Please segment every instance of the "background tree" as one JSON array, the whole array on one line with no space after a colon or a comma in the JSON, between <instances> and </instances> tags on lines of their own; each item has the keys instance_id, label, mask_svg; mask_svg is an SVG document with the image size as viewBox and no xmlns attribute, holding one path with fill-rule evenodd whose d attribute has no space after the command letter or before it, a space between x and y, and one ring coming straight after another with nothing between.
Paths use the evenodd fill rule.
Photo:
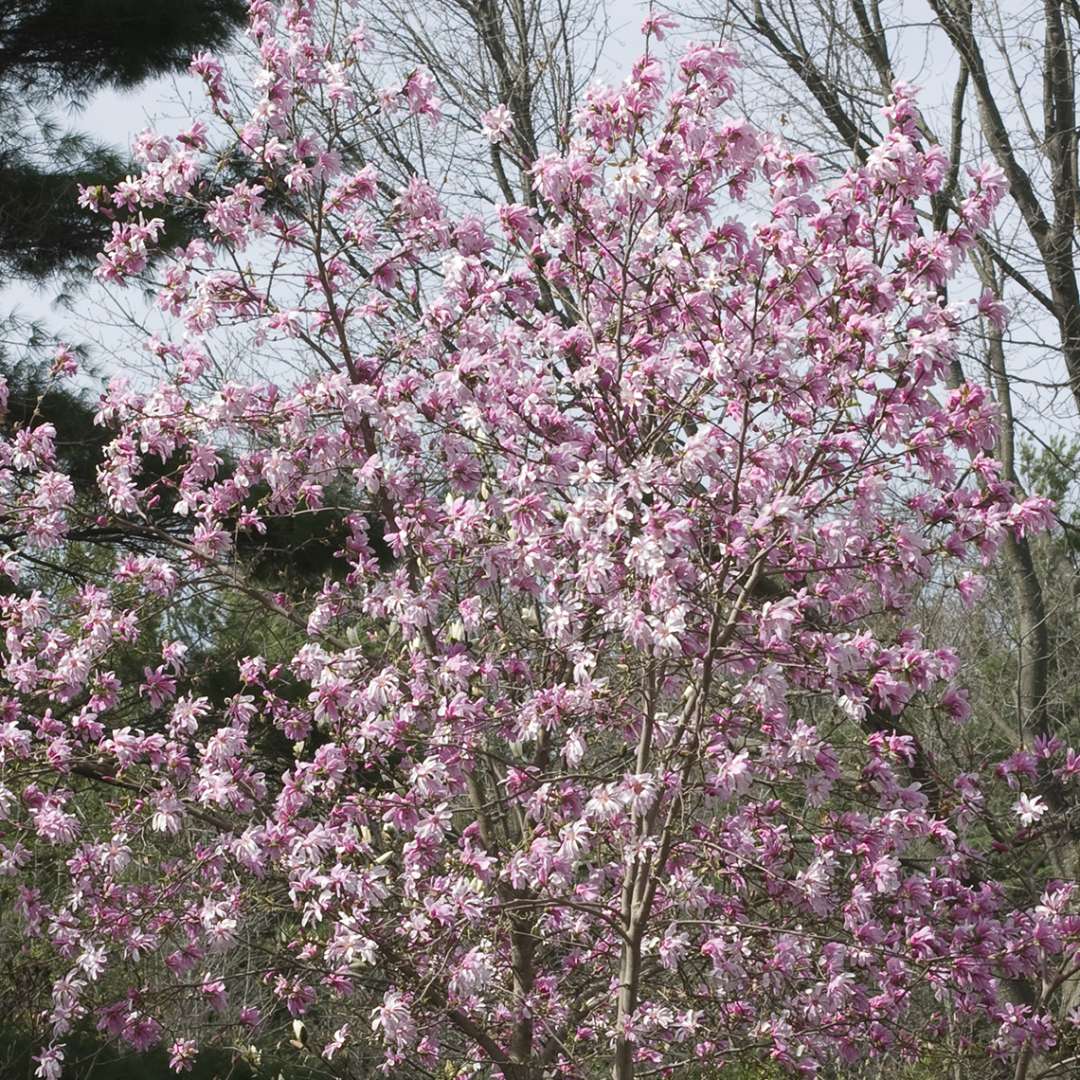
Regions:
<instances>
[{"instance_id":1,"label":"background tree","mask_svg":"<svg viewBox=\"0 0 1080 1080\"><path fill-rule=\"evenodd\" d=\"M193 0L183 3L88 0L10 0L0 11L0 277L20 276L36 278L93 265L97 253L108 237L108 223L78 205L78 186L118 182L130 168L126 151L104 146L92 137L62 131L49 110L84 103L96 91L107 87L132 88L152 77L187 69L192 53L222 46L244 19L242 0Z\"/></svg>"}]
</instances>

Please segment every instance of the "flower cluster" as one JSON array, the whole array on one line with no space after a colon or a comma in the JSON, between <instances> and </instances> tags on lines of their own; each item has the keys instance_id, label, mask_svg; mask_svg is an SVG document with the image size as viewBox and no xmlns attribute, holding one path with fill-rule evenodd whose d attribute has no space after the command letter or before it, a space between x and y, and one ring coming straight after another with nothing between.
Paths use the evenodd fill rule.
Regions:
<instances>
[{"instance_id":1,"label":"flower cluster","mask_svg":"<svg viewBox=\"0 0 1080 1080\"><path fill-rule=\"evenodd\" d=\"M63 1038L81 1016L136 1049L163 1044L176 1071L191 1067L201 1038L232 1031L244 1046L275 1022L320 1027L325 1058L377 1052L392 1076L478 1058L493 1074L587 1076L602 1062L625 1079L635 1068L761 1054L804 1074L876 1053L918 1051L922 1021L968 1025L1004 1056L1055 1045L1046 1007L1016 1004L1009 987L1075 961L1080 935L1072 884L1057 883L1034 910L1020 910L982 869L987 806L1004 775L943 776L902 720L909 709L967 718L957 656L928 643L910 616L920 590L952 589L963 602L1006 537L1046 526L1048 505L1016 498L985 456L994 439L993 409L978 386L942 387L964 317L939 297L1001 191L995 175L979 172L958 229L937 235L918 228L914 204L944 182L942 155L919 144L910 90L897 88L884 144L830 190L816 188L814 163L729 114L735 59L723 46L693 45L669 79L655 57L642 58L622 87L589 91L568 148L531 163L537 206L501 205L490 221L455 214L422 178L396 189L380 174L374 147L353 161L332 136L366 90L349 75L367 38L316 18L315 0L253 0L250 30L260 64L234 117L220 64L197 57L218 122L256 174L201 202L207 235L151 266L176 338L149 343L164 371L157 387L113 382L98 415L111 432L92 527L137 539L97 581L41 592L39 558L80 542L74 488L58 469L48 425L20 429L0 444L6 575L0 740L0 871L18 881L22 926L54 956L57 978L39 1076L60 1076ZM163 633L145 663L121 665L153 618L186 596L242 588L303 639L288 658L244 657L236 694L200 695L175 632ZM238 543L331 500L343 510L339 569L315 597L293 597L239 580ZM136 211L198 199L218 157L203 126L170 140L141 140L142 171L99 203ZM102 277L124 281L145 275L160 219L120 223L102 258ZM1030 832L1052 819L1037 785L1065 781L1075 752L1056 745L1030 764L1014 817ZM433 80L418 70L382 104L437 118ZM271 375L210 383L213 353L230 345ZM492 143L512 137L512 115L498 105L482 121ZM29 877L39 844L53 852L48 888ZM771 201L759 222L737 202L752 188ZM266 765L267 740L291 747L284 768ZM179 526L156 526L163 505Z\"/></svg>"}]
</instances>

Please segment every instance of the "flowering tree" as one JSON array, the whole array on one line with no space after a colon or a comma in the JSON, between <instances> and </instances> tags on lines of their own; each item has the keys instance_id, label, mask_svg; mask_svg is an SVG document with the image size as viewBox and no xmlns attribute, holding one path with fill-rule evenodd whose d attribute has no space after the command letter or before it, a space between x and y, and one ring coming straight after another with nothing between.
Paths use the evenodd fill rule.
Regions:
<instances>
[{"instance_id":1,"label":"flowering tree","mask_svg":"<svg viewBox=\"0 0 1080 1080\"><path fill-rule=\"evenodd\" d=\"M1000 317L991 298L969 315L937 298L1002 193L995 170L976 170L958 227L943 235L921 231L914 205L943 182L947 160L918 141L910 89L896 87L886 142L830 191L816 192L813 163L727 114L734 57L715 44L691 47L668 77L654 50L665 20L646 22L645 53L621 88L589 91L566 149L529 162L535 205L502 204L490 220L454 213L422 177L396 188L380 178L376 146L344 140L345 119L374 108L404 122L438 120L439 104L423 70L369 102L355 89L367 39L344 5L254 0L249 24L256 69L245 90L200 56L213 115L174 138L140 138L143 174L84 199L116 219L99 275L121 283L141 277L159 231L158 206L199 207L210 235L154 265L160 302L176 334L150 343L163 371L154 388L113 381L98 414L112 433L91 518L54 460L49 425L24 426L2 444L4 621L0 867L16 883L22 931L54 957L55 980L39 1076L61 1076L64 1036L85 1017L137 1049L163 1044L182 1072L206 1042L248 1043L282 1030L332 1071L383 1063L391 1075L642 1076L701 1060L716 1068L753 1054L805 1073L878 1053L918 1053L924 1036L959 1031L959 1045L1015 1061L1017 1075L1068 1056L1075 1037L1049 1020L1048 1004L1074 972L1080 935L1072 882L1050 882L1038 908L1018 907L986 871L993 844L1053 835L1055 794L1080 768L1080 758L1053 740L985 775L943 773L904 724L909 709L961 725L968 712L954 654L927 646L909 614L920 593L977 590L974 573L1007 538L1047 524L1045 500L1015 501L991 457L992 414L978 386L942 387L961 320ZM221 701L198 695L175 614L190 600L240 592L303 639L289 656L244 658L239 692ZM336 574L312 597L274 591L244 577L235 554L244 537L332 504L348 524ZM107 535L130 541L95 578L62 587L49 572L73 546ZM729 215L750 189L772 203L756 226ZM224 196L211 182L226 154L248 163ZM506 139L514 117L504 108L485 117L485 138ZM139 677L117 674L134 645L155 651ZM222 382L222 354L231 347L253 374Z\"/></svg>"}]
</instances>

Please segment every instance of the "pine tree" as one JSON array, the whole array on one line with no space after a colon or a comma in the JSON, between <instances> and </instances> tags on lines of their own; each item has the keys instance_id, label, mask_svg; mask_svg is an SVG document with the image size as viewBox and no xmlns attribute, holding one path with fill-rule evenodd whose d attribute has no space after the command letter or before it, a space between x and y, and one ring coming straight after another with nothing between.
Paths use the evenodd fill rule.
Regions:
<instances>
[{"instance_id":1,"label":"pine tree","mask_svg":"<svg viewBox=\"0 0 1080 1080\"><path fill-rule=\"evenodd\" d=\"M76 271L90 265L108 233L108 224L77 205L77 186L110 183L130 171L122 154L84 134L62 132L48 114L49 108L83 104L94 92L105 87L132 88L147 79L183 69L195 51L223 46L244 16L243 0L184 0L183 4L161 0L9 0L0 6L0 282L17 276L41 280L55 273Z\"/></svg>"}]
</instances>

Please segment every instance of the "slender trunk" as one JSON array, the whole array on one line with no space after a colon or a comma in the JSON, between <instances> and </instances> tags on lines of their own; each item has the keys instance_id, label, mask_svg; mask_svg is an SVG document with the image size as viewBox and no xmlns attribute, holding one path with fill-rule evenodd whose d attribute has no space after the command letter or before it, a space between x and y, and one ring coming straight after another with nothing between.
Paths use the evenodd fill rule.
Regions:
<instances>
[{"instance_id":1,"label":"slender trunk","mask_svg":"<svg viewBox=\"0 0 1080 1080\"><path fill-rule=\"evenodd\" d=\"M535 926L530 919L513 917L511 921L511 940L514 1004L518 1014L512 1033L510 1047L510 1058L523 1069L519 1075L523 1078L528 1076L533 1055L534 1027L528 1006L528 996L533 988L535 977L534 959L536 936Z\"/></svg>"},{"instance_id":2,"label":"slender trunk","mask_svg":"<svg viewBox=\"0 0 1080 1080\"><path fill-rule=\"evenodd\" d=\"M1018 656L1017 703L1018 734L1022 739L1026 733L1049 734L1050 728L1047 707L1051 647L1046 605L1042 585L1027 538L1007 533L1004 546L1005 562L1016 590L1021 645ZM997 455L1002 464L1002 477L1016 487L1020 486L1015 461L1014 428L1011 389L1006 366L1001 331L993 330L989 335L988 350L1000 415Z\"/></svg>"},{"instance_id":3,"label":"slender trunk","mask_svg":"<svg viewBox=\"0 0 1080 1080\"><path fill-rule=\"evenodd\" d=\"M612 1074L613 1080L633 1080L634 1066L633 1042L624 1032L622 1025L631 1021L637 1005L641 958L640 939L624 942L621 959L617 1010L617 1035Z\"/></svg>"}]
</instances>

